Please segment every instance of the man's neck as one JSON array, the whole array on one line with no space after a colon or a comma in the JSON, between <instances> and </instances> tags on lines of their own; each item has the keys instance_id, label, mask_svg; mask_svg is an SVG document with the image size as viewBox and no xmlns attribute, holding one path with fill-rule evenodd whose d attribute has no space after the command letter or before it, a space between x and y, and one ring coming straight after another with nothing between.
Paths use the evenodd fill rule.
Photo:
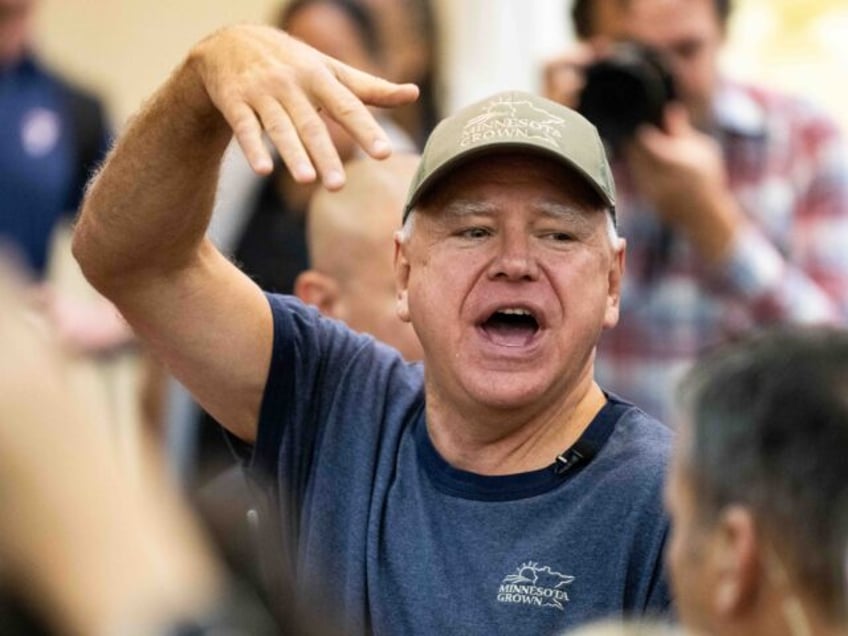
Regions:
<instances>
[{"instance_id":1,"label":"man's neck","mask_svg":"<svg viewBox=\"0 0 848 636\"><path fill-rule=\"evenodd\" d=\"M507 475L541 469L553 463L558 455L577 441L606 403L606 397L594 381L589 380L584 388L572 394L571 399L563 400L538 413L490 411L471 419L449 409L428 390L427 422L429 434L433 444L442 457L455 468L482 475Z\"/></svg>"}]
</instances>

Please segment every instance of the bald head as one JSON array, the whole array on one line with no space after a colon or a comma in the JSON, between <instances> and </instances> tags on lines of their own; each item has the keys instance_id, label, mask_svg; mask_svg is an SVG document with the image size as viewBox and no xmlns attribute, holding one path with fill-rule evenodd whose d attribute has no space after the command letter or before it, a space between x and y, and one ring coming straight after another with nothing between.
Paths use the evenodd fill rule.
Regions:
<instances>
[{"instance_id":1,"label":"bald head","mask_svg":"<svg viewBox=\"0 0 848 636\"><path fill-rule=\"evenodd\" d=\"M311 199L308 214L307 238L312 268L330 274L340 281L357 275L357 269L368 265L373 259L381 258L391 265L393 232L400 228L403 206L411 180L419 161L418 155L394 155L380 162L369 159L356 159L344 165L347 178L346 186L336 193L321 188Z\"/></svg>"},{"instance_id":2,"label":"bald head","mask_svg":"<svg viewBox=\"0 0 848 636\"><path fill-rule=\"evenodd\" d=\"M421 358L420 345L410 325L397 317L394 275L394 232L401 227L402 211L409 186L419 162L419 156L399 154L382 161L370 159L356 159L345 164L346 186L334 193L321 187L311 199L307 217L307 240L310 257L310 270L300 275L294 291L304 301L314 304L324 313L344 321L355 330L369 333L398 349L408 360Z\"/></svg>"}]
</instances>

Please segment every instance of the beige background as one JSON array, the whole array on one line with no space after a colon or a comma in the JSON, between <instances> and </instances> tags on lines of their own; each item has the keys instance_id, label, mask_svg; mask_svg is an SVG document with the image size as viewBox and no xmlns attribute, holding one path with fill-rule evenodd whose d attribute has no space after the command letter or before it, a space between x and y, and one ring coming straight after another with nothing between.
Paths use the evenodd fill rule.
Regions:
<instances>
[{"instance_id":1,"label":"beige background","mask_svg":"<svg viewBox=\"0 0 848 636\"><path fill-rule=\"evenodd\" d=\"M153 0L41 0L42 5L37 16L37 46L46 58L75 78L106 97L114 121L117 127L132 113L136 111L140 103L180 61L192 43L220 26L243 21L261 22L268 20L278 3L274 0L174 0L166 3Z\"/></svg>"},{"instance_id":2,"label":"beige background","mask_svg":"<svg viewBox=\"0 0 848 636\"><path fill-rule=\"evenodd\" d=\"M43 0L37 23L38 45L47 58L106 97L116 126L121 124L179 61L193 42L217 27L239 21L266 21L280 2L276 0L173 0L167 3L148 0ZM848 30L848 4L843 0L738 0L725 64L733 74L759 78L768 83L810 96L824 104L848 129ZM527 76L544 56L553 52L568 35L563 23L567 0L435 0L443 23L447 69L445 76L445 102L450 109L474 96L508 86L528 88L536 80Z\"/></svg>"},{"instance_id":3,"label":"beige background","mask_svg":"<svg viewBox=\"0 0 848 636\"><path fill-rule=\"evenodd\" d=\"M738 10L733 22L725 61L728 72L744 77L750 78L809 97L821 104L842 124L843 130L848 131L848 50L848 3L844 0L737 0Z\"/></svg>"}]
</instances>

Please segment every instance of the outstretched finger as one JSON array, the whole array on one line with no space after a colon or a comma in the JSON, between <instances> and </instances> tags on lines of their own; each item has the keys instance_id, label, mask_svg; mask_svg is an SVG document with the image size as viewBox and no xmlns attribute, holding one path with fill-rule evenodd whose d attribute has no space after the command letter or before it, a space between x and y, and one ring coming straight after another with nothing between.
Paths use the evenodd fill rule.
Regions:
<instances>
[{"instance_id":1,"label":"outstretched finger","mask_svg":"<svg viewBox=\"0 0 848 636\"><path fill-rule=\"evenodd\" d=\"M316 177L316 171L290 117L277 100L271 97L265 97L256 108L257 113L266 132L295 181L306 183L314 181Z\"/></svg>"},{"instance_id":2,"label":"outstretched finger","mask_svg":"<svg viewBox=\"0 0 848 636\"><path fill-rule=\"evenodd\" d=\"M330 62L330 67L338 80L343 84L363 102L369 105L383 107L394 107L413 102L419 98L419 87L412 83L397 84L339 62L331 58L327 58Z\"/></svg>"},{"instance_id":3,"label":"outstretched finger","mask_svg":"<svg viewBox=\"0 0 848 636\"><path fill-rule=\"evenodd\" d=\"M255 172L261 175L269 175L273 168L273 161L263 142L261 125L254 112L247 104L242 103L221 110L231 128L236 139L251 167Z\"/></svg>"},{"instance_id":4,"label":"outstretched finger","mask_svg":"<svg viewBox=\"0 0 848 636\"><path fill-rule=\"evenodd\" d=\"M315 79L314 92L329 115L349 132L354 139L367 153L376 158L386 158L391 152L391 146L388 136L362 101L332 74L328 73L321 77Z\"/></svg>"},{"instance_id":5,"label":"outstretched finger","mask_svg":"<svg viewBox=\"0 0 848 636\"><path fill-rule=\"evenodd\" d=\"M573 108L577 105L580 93L585 85L585 70L594 61L597 56L595 49L589 44L578 44L544 61L542 68L542 75L544 96L555 101Z\"/></svg>"},{"instance_id":6,"label":"outstretched finger","mask_svg":"<svg viewBox=\"0 0 848 636\"><path fill-rule=\"evenodd\" d=\"M345 178L341 160L329 134L327 127L315 107L304 94L298 91L292 91L287 93L281 101L295 127L298 137L305 148L325 187L330 190L337 190L344 185Z\"/></svg>"}]
</instances>

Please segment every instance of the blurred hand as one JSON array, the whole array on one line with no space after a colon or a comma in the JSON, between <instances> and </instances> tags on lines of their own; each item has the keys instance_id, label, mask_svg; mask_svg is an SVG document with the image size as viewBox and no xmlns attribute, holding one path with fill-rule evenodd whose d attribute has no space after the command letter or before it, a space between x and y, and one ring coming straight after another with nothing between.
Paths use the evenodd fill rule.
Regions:
<instances>
[{"instance_id":1,"label":"blurred hand","mask_svg":"<svg viewBox=\"0 0 848 636\"><path fill-rule=\"evenodd\" d=\"M587 67L599 59L603 45L599 42L593 43L580 43L558 55L546 61L543 66L543 95L548 98L571 108L576 108L579 102L579 96L585 84L584 72Z\"/></svg>"},{"instance_id":2,"label":"blurred hand","mask_svg":"<svg viewBox=\"0 0 848 636\"><path fill-rule=\"evenodd\" d=\"M134 337L131 329L114 306L102 297L86 301L80 301L47 286L41 286L36 295L38 305L54 329L60 344L72 352L83 354L98 354L112 351L133 341Z\"/></svg>"},{"instance_id":3,"label":"blurred hand","mask_svg":"<svg viewBox=\"0 0 848 636\"><path fill-rule=\"evenodd\" d=\"M189 60L213 103L231 127L252 168L262 175L272 170L272 159L262 140L262 131L266 132L294 178L301 182L311 182L319 175L328 189L335 190L345 184L342 163L319 113L323 112L343 126L366 152L376 158L385 158L391 151L389 140L365 105L392 107L414 101L418 95L418 88L411 84L395 84L348 66L271 27L242 25L222 29L202 41L193 48Z\"/></svg>"},{"instance_id":4,"label":"blurred hand","mask_svg":"<svg viewBox=\"0 0 848 636\"><path fill-rule=\"evenodd\" d=\"M151 448L143 443L134 472L118 456L111 428L68 382L66 357L31 308L31 292L0 263L0 405L0 483L4 484L0 497L0 560L4 582L30 600L36 615L55 627L58 634L159 634L159 627L189 616L201 615L217 600L221 577L202 534L168 480Z\"/></svg>"},{"instance_id":5,"label":"blurred hand","mask_svg":"<svg viewBox=\"0 0 848 636\"><path fill-rule=\"evenodd\" d=\"M715 140L692 127L686 109L681 104L670 104L666 110L663 130L651 125L642 126L624 150L624 155L637 189L654 207L661 220L684 231L700 252L709 260L719 258L728 247L733 236L744 221L743 217L728 186L725 166L719 145Z\"/></svg>"}]
</instances>

